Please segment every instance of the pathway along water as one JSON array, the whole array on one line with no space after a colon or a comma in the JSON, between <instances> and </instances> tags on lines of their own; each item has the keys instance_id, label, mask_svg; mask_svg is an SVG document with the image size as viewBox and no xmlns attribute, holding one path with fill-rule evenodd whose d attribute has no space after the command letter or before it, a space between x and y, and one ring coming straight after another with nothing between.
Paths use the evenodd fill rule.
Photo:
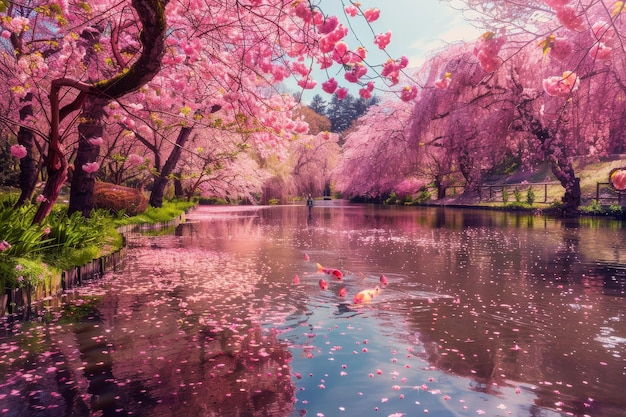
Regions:
<instances>
[{"instance_id":1,"label":"pathway along water","mask_svg":"<svg viewBox=\"0 0 626 417\"><path fill-rule=\"evenodd\" d=\"M597 219L562 220L506 213L448 209L361 206L319 201L309 216L307 206L200 208L187 215L187 222L159 235L130 235L126 269L66 295L68 302L61 308L48 308L35 322L1 322L0 343L0 416L390 416L431 414L438 416L564 416L623 417L626 403L622 390L626 381L626 300L624 288L626 231L623 223ZM368 304L353 304L352 299L358 291L379 287L381 274L389 281ZM342 280L318 271L317 264L343 272ZM318 286L321 278L329 282L326 291Z\"/></svg>"}]
</instances>

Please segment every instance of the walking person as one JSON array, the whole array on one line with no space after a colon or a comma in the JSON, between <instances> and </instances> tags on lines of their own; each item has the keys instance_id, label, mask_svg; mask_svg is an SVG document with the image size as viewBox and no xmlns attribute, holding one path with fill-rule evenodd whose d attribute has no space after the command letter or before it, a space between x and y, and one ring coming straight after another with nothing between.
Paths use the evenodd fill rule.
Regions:
<instances>
[{"instance_id":1,"label":"walking person","mask_svg":"<svg viewBox=\"0 0 626 417\"><path fill-rule=\"evenodd\" d=\"M311 194L308 194L307 202L308 212L309 210L309 215L311 215L312 207L313 209L314 202L313 197L312 199Z\"/></svg>"}]
</instances>

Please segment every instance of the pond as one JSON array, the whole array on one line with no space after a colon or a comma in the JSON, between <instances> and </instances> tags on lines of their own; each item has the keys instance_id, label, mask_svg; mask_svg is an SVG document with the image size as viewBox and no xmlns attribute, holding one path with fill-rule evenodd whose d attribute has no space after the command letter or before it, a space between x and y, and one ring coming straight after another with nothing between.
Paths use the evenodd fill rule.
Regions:
<instances>
[{"instance_id":1,"label":"pond","mask_svg":"<svg viewBox=\"0 0 626 417\"><path fill-rule=\"evenodd\" d=\"M366 416L546 416L624 417L626 411L626 228L622 222L599 219L557 219L514 213L444 208L380 207L325 201L316 203L309 216L306 206L252 207L200 207L189 213L184 223L167 231L131 234L125 268L63 296L63 304L40 307L36 320L24 321L4 317L0 326L0 416ZM363 290L374 297L355 304L355 296Z\"/></svg>"}]
</instances>

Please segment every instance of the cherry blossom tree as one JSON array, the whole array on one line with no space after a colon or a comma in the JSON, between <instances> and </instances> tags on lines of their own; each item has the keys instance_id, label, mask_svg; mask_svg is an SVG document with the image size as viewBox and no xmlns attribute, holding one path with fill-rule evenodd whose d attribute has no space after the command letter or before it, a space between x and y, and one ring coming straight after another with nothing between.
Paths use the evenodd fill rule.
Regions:
<instances>
[{"instance_id":1,"label":"cherry blossom tree","mask_svg":"<svg viewBox=\"0 0 626 417\"><path fill-rule=\"evenodd\" d=\"M293 166L291 176L292 174L293 195L302 196L309 194L316 196L323 195L331 189L331 174L337 162L340 152L340 148L338 144L339 135L324 131L314 135L305 135L297 141L292 144L288 164Z\"/></svg>"},{"instance_id":2,"label":"cherry blossom tree","mask_svg":"<svg viewBox=\"0 0 626 417\"><path fill-rule=\"evenodd\" d=\"M517 112L517 122L512 125L515 130L531 133L537 146L537 151L551 162L552 172L564 187L563 208L566 212L574 211L580 203L580 181L576 176L572 158L578 155L600 155L610 150L610 144L616 142L615 135L620 128L610 122L614 113L606 104L623 93L624 51L621 45L624 28L624 3L610 0L589 0L503 1L495 4L474 0L463 0L465 5L486 29L485 35L475 44L475 55L486 75L501 73L510 75L509 89L512 93L511 100Z\"/></svg>"},{"instance_id":3,"label":"cherry blossom tree","mask_svg":"<svg viewBox=\"0 0 626 417\"><path fill-rule=\"evenodd\" d=\"M416 149L410 146L406 126L409 122L412 110L410 105L397 100L390 100L371 107L365 115L358 121L356 129L346 137L342 157L333 173L336 189L346 197L352 197L363 196L376 199L389 195L399 183L415 175L418 167Z\"/></svg>"},{"instance_id":4,"label":"cherry blossom tree","mask_svg":"<svg viewBox=\"0 0 626 417\"><path fill-rule=\"evenodd\" d=\"M98 108L105 102L113 100L135 90L158 73L162 56L165 51L165 2L134 0L127 4L110 4L103 2L93 5L70 2L66 3L32 2L26 6L10 3L5 12L2 29L4 38L28 38L28 46L55 45L49 55L36 50L28 54L22 52L21 58L16 62L5 60L7 74L13 75L9 80L13 94L21 99L31 99L30 103L39 107L32 115L42 114L45 125L38 130L49 132L40 135L46 139L47 150L45 156L47 179L34 222L41 222L50 211L67 176L68 164L65 146L69 133L66 118L82 108L87 110L80 120L83 127L79 133L86 145L79 152L78 158L79 164L84 161L85 175L93 174L94 161L85 157L94 146L87 141L100 131ZM98 67L91 62L90 55L99 44L96 35L106 27L116 29L119 23L127 35L135 39L137 53L128 61L126 68L114 69L98 73ZM46 17L50 17L44 23L29 25ZM16 43L11 43L7 50L13 51ZM39 118L31 117L34 121L33 128Z\"/></svg>"},{"instance_id":5,"label":"cherry blossom tree","mask_svg":"<svg viewBox=\"0 0 626 417\"><path fill-rule=\"evenodd\" d=\"M167 86L178 91L195 88L203 98L213 93L210 102L192 101L186 93L176 97L177 107L188 109L201 117L216 104L229 109L249 132L256 123L255 141L267 140L265 146L270 147L281 134L265 116L256 114L278 93L272 86L293 75L302 89L316 85L310 73L314 65L326 69L336 64L345 70L345 82L330 81L324 91L343 96L348 91L339 84L346 82L363 85L361 96L371 94L374 88L374 78L379 77L388 88L397 84L398 75L408 64L407 58L389 59L382 74L369 75L365 47L350 48L344 40L349 29L335 17L327 16L316 6L307 1L287 2L279 0L231 2L226 0L153 2L134 0L115 3L101 2L87 6L83 2L44 3L32 2L27 10L9 1L2 29L4 39L28 34L33 44L45 44L46 40L31 22L45 15L50 19L44 26L52 39L46 44L54 46L49 55L34 52L18 62L7 60L7 74L13 74L12 83L14 94L23 98L33 93L31 103L36 105L31 119L44 122L38 129L45 139L47 180L41 205L34 221L40 221L47 215L67 175L69 157L74 155L70 209L88 214L93 184L99 165L100 140L105 133L103 122L106 106L112 102L140 103L153 93L159 96L162 90L141 89L159 73L167 72L172 83ZM380 12L376 9L363 9L356 2L345 8L349 16L375 22ZM398 86L398 95L410 101L416 94L415 86ZM390 40L390 33L375 35L373 43L383 50ZM201 80L207 80L208 89L201 89ZM183 126L180 133L185 133L189 126Z\"/></svg>"},{"instance_id":6,"label":"cherry blossom tree","mask_svg":"<svg viewBox=\"0 0 626 417\"><path fill-rule=\"evenodd\" d=\"M240 134L214 129L201 128L195 130L195 134L191 141L190 146L185 151L185 156L181 159L176 176L181 188L180 192L189 199L195 195L220 198L233 202L245 201L251 203L257 203L262 192L264 183L271 176L259 166L257 152L243 142Z\"/></svg>"}]
</instances>

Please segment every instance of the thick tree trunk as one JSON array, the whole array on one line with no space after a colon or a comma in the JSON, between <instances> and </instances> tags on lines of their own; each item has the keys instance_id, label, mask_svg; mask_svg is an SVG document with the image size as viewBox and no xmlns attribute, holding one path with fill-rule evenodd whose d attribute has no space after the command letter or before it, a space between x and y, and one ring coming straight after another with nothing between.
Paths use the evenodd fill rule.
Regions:
<instances>
[{"instance_id":1,"label":"thick tree trunk","mask_svg":"<svg viewBox=\"0 0 626 417\"><path fill-rule=\"evenodd\" d=\"M182 178L182 174L183 173L179 172L174 179L174 193L175 197L180 198L181 198L185 195L181 179Z\"/></svg>"},{"instance_id":2,"label":"thick tree trunk","mask_svg":"<svg viewBox=\"0 0 626 417\"><path fill-rule=\"evenodd\" d=\"M93 192L96 174L86 172L82 169L83 165L97 161L99 154L100 146L92 144L88 139L102 137L104 133L104 128L102 124L102 119L104 115L104 106L109 102L94 96L90 96L84 103L81 118L82 122L78 125L79 141L72 179L68 215L77 212L81 212L84 217L89 217L93 207Z\"/></svg>"},{"instance_id":3,"label":"thick tree trunk","mask_svg":"<svg viewBox=\"0 0 626 417\"><path fill-rule=\"evenodd\" d=\"M459 169L466 182L465 192L473 192L478 190L478 179L474 177L475 169L474 171L473 161L467 151L459 154Z\"/></svg>"},{"instance_id":4,"label":"thick tree trunk","mask_svg":"<svg viewBox=\"0 0 626 417\"><path fill-rule=\"evenodd\" d=\"M67 171L68 163L65 157L61 144L57 141L51 141L50 146L46 160L46 167L48 175L42 194L45 200L41 202L33 219L33 224L41 223L47 217L58 197L61 188L67 177Z\"/></svg>"},{"instance_id":5,"label":"thick tree trunk","mask_svg":"<svg viewBox=\"0 0 626 417\"><path fill-rule=\"evenodd\" d=\"M571 214L577 212L581 202L581 198L580 179L576 177L572 162L568 157L567 148L563 140L555 130L544 126L538 118L533 115L531 108L533 100L524 100L520 107L521 116L524 128L535 136L541 145L541 148L545 153L551 165L551 170L564 188L566 192L562 198L563 205L562 210L564 214Z\"/></svg>"},{"instance_id":6,"label":"thick tree trunk","mask_svg":"<svg viewBox=\"0 0 626 417\"><path fill-rule=\"evenodd\" d=\"M550 154L551 169L556 178L558 179L565 190L564 196L562 198L563 207L562 208L564 214L573 214L577 212L581 202L581 196L580 179L576 177L573 166L570 160L564 157L557 157L554 152Z\"/></svg>"},{"instance_id":7,"label":"thick tree trunk","mask_svg":"<svg viewBox=\"0 0 626 417\"><path fill-rule=\"evenodd\" d=\"M19 207L30 201L33 195L37 180L38 172L38 164L34 157L35 140L33 132L30 129L20 126L17 136L18 143L26 148L27 152L26 156L20 159L20 187L21 193L14 207ZM33 106L29 103L22 107L19 112L20 117L20 121L24 121L28 117L33 115ZM32 93L28 93L23 100L29 102L32 98Z\"/></svg>"},{"instance_id":8,"label":"thick tree trunk","mask_svg":"<svg viewBox=\"0 0 626 417\"><path fill-rule=\"evenodd\" d=\"M156 176L154 182L149 202L152 207L162 207L165 189L168 183L170 175L173 173L179 160L183 148L190 136L192 129L191 127L182 127L177 138L176 143L172 151L158 176Z\"/></svg>"}]
</instances>

